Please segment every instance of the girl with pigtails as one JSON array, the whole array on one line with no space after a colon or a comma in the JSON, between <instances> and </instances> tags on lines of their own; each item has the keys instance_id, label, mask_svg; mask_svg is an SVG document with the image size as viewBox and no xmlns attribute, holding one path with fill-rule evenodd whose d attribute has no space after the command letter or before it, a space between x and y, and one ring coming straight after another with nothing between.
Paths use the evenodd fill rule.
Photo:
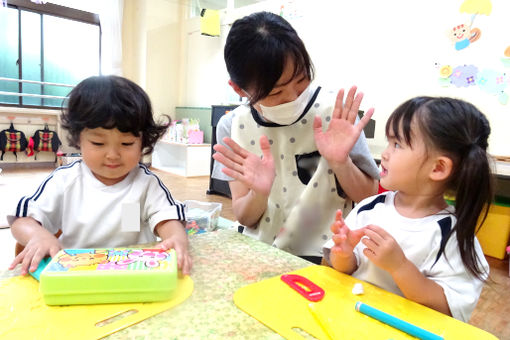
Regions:
<instances>
[{"instance_id":1,"label":"girl with pigtails","mask_svg":"<svg viewBox=\"0 0 510 340\"><path fill-rule=\"evenodd\" d=\"M334 235L324 246L324 258L333 268L461 320L467 322L478 301L484 282L488 277L489 267L475 235L485 219L493 197L493 180L487 151L490 128L488 120L476 107L465 101L449 98L417 97L404 102L390 116L386 125L388 144L381 157L381 186L390 191L363 200L353 209L344 221L339 210L331 229ZM452 194L455 198L455 207L449 206L445 200L445 194Z\"/></svg>"}]
</instances>

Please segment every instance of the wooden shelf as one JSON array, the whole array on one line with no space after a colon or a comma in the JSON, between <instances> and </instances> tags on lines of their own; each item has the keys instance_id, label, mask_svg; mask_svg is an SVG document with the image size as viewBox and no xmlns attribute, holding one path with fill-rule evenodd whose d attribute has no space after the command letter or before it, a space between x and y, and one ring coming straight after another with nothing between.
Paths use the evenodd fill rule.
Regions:
<instances>
[{"instance_id":1,"label":"wooden shelf","mask_svg":"<svg viewBox=\"0 0 510 340\"><path fill-rule=\"evenodd\" d=\"M152 154L152 166L158 169L182 176L188 177L201 176L208 176L210 172L211 148L211 144L188 144L165 141L158 141L155 146L154 151Z\"/></svg>"}]
</instances>

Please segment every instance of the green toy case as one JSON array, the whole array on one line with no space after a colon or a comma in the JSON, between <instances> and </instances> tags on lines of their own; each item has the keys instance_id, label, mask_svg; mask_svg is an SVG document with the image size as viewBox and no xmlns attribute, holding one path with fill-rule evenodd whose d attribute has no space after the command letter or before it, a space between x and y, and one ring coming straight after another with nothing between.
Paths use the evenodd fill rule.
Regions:
<instances>
[{"instance_id":1,"label":"green toy case","mask_svg":"<svg viewBox=\"0 0 510 340\"><path fill-rule=\"evenodd\" d=\"M170 299L177 285L177 265L176 254L174 250L126 248L107 248L103 249L63 249L49 262L40 275L40 290L47 305L60 305L118 303L159 301Z\"/></svg>"}]
</instances>

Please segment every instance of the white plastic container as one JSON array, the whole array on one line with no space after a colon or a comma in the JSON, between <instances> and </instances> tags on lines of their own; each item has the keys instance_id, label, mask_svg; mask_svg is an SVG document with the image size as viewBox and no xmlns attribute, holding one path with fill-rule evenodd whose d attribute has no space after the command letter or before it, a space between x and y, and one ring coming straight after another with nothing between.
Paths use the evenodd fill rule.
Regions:
<instances>
[{"instance_id":1,"label":"white plastic container","mask_svg":"<svg viewBox=\"0 0 510 340\"><path fill-rule=\"evenodd\" d=\"M195 221L199 228L207 231L211 231L216 229L218 224L218 219L221 212L222 204L215 202L204 202L192 200L187 200L183 202L186 206L186 218L187 222Z\"/></svg>"}]
</instances>

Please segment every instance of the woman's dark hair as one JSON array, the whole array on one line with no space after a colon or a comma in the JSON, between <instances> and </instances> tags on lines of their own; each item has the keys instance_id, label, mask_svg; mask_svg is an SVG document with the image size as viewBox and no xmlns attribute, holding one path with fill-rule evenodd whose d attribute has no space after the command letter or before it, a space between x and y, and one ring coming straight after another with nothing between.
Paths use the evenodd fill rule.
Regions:
<instances>
[{"instance_id":1,"label":"woman's dark hair","mask_svg":"<svg viewBox=\"0 0 510 340\"><path fill-rule=\"evenodd\" d=\"M121 132L130 132L137 137L141 135L144 154L150 154L156 142L165 132L169 123L160 125L155 122L149 97L142 88L133 82L125 78L117 76L92 76L80 82L67 96L67 107L63 109L61 117L62 127L69 131L68 139L70 146L79 147L80 134L85 128L92 129L100 127L107 129L117 128Z\"/></svg>"},{"instance_id":2,"label":"woman's dark hair","mask_svg":"<svg viewBox=\"0 0 510 340\"><path fill-rule=\"evenodd\" d=\"M292 79L302 74L306 75L310 81L313 77L313 66L304 44L290 24L283 17L267 12L257 12L237 20L233 24L228 35L224 51L224 56L230 79L242 89L252 91L250 101L253 104L269 95L282 74L286 63L289 58L294 61L294 71Z\"/></svg>"},{"instance_id":3,"label":"woman's dark hair","mask_svg":"<svg viewBox=\"0 0 510 340\"><path fill-rule=\"evenodd\" d=\"M461 100L443 97L416 97L401 104L390 116L386 125L386 135L394 134L396 139L410 145L412 141L411 122L415 123L425 137L425 145L445 153L453 162L453 170L447 182L447 190L455 195L455 213L457 222L453 230L456 234L462 261L471 274L482 280L485 273L481 267L474 248L474 239L475 235L487 217L489 207L492 202L494 191L493 178L487 152L490 125L485 116L473 105Z\"/></svg>"}]
</instances>

